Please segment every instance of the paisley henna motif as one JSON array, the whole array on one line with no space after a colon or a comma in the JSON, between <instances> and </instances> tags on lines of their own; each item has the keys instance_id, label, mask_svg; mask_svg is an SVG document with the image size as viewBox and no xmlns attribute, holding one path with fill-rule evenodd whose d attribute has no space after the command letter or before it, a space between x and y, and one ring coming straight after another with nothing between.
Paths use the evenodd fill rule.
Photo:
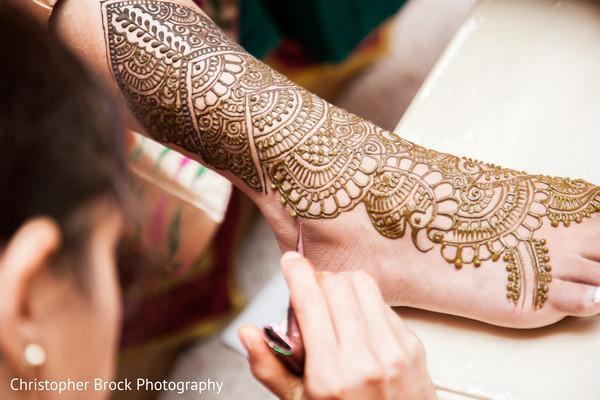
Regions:
<instances>
[{"instance_id":1,"label":"paisley henna motif","mask_svg":"<svg viewBox=\"0 0 600 400\"><path fill-rule=\"evenodd\" d=\"M167 1L143 0L107 0L102 3L110 66L117 82L135 115L157 141L173 144L198 155L215 169L232 172L254 190L262 190L269 186L259 171L264 171L271 181L270 187L281 194L282 203L291 206L291 215L309 218L332 218L363 203L375 229L384 236L395 239L409 233L415 246L425 252L437 246L445 260L459 268L469 264L479 267L483 261L504 259L508 275L507 298L516 304L524 299L526 267L533 271L532 306L541 309L548 296L551 269L544 240L534 237L546 216L554 226L580 221L600 209L600 188L583 181L532 175L426 149L402 139L320 99L299 87L248 54L219 30L210 20L191 8Z\"/></svg>"},{"instance_id":2,"label":"paisley henna motif","mask_svg":"<svg viewBox=\"0 0 600 400\"><path fill-rule=\"evenodd\" d=\"M247 73L246 56L239 46L228 38L207 18L187 7L156 1L125 1L113 3L105 2L103 7L111 67L116 81L134 113L154 139L163 143L171 143L200 156L204 162L219 170L228 170L245 181L252 189L261 190L261 184L249 146L245 110L247 105L245 93L233 87Z\"/></svg>"}]
</instances>

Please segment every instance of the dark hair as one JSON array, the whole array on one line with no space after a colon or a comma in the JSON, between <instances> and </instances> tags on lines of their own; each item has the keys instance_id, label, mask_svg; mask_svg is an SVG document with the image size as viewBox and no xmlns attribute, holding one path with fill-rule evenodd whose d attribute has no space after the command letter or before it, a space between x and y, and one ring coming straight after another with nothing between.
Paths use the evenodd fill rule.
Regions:
<instances>
[{"instance_id":1,"label":"dark hair","mask_svg":"<svg viewBox=\"0 0 600 400\"><path fill-rule=\"evenodd\" d=\"M63 237L63 248L74 249L84 244L80 224L73 223L74 215L103 197L112 198L120 205L125 181L124 128L119 110L111 95L70 51L55 33L41 26L19 9L4 1L0 5L0 53L2 57L0 64L0 244L7 242L20 226L30 218L43 215L51 217L60 225ZM88 233L94 226L86 226Z\"/></svg>"}]
</instances>

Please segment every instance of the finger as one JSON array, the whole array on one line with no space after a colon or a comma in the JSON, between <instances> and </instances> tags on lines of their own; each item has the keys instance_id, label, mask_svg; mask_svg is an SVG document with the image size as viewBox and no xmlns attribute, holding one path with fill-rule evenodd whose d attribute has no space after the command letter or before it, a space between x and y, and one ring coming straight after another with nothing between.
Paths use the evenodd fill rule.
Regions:
<instances>
[{"instance_id":1,"label":"finger","mask_svg":"<svg viewBox=\"0 0 600 400\"><path fill-rule=\"evenodd\" d=\"M387 376L386 367L379 362L370 345L366 326L366 322L352 286L351 277L354 273L323 274L318 280L329 307L330 313L339 343L339 375L343 382L350 385L353 395L362 399L377 399L386 398Z\"/></svg>"},{"instance_id":2,"label":"finger","mask_svg":"<svg viewBox=\"0 0 600 400\"><path fill-rule=\"evenodd\" d=\"M388 316L388 320L394 332L399 340L403 341L410 337L414 336L414 334L406 325L402 319L394 308L388 306L386 310L387 316Z\"/></svg>"},{"instance_id":3,"label":"finger","mask_svg":"<svg viewBox=\"0 0 600 400\"><path fill-rule=\"evenodd\" d=\"M369 344L376 359L383 368L387 391L393 393L401 393L409 387L423 381L427 377L424 350L420 341L406 326L401 319L384 301L375 280L369 274L359 271L351 275L351 279L356 296L364 316L369 336ZM419 378L414 382L413 377Z\"/></svg>"},{"instance_id":4,"label":"finger","mask_svg":"<svg viewBox=\"0 0 600 400\"><path fill-rule=\"evenodd\" d=\"M401 353L403 352L402 345L390 322L390 317L388 314L390 308L384 301L380 291L374 279L367 273L363 271L359 271L349 275L357 301L366 324L369 344L380 362L384 365L388 366L397 360Z\"/></svg>"},{"instance_id":5,"label":"finger","mask_svg":"<svg viewBox=\"0 0 600 400\"><path fill-rule=\"evenodd\" d=\"M339 273L337 274L327 274L318 279L328 306L337 338L344 351L351 349L355 352L364 349L367 336L364 319L353 289L348 273Z\"/></svg>"},{"instance_id":6,"label":"finger","mask_svg":"<svg viewBox=\"0 0 600 400\"><path fill-rule=\"evenodd\" d=\"M317 282L313 269L305 258L294 252L288 252L281 257L281 265L283 273L290 290L290 298L300 329L306 353L306 362L318 365L325 365L333 359L337 343L332 323L326 301Z\"/></svg>"},{"instance_id":7,"label":"finger","mask_svg":"<svg viewBox=\"0 0 600 400\"><path fill-rule=\"evenodd\" d=\"M251 371L254 377L279 398L285 400L291 400L300 399L303 387L302 380L288 371L284 365L274 356L263 338L263 334L261 330L255 327L248 325L238 328L238 334L242 342L248 353L248 357Z\"/></svg>"},{"instance_id":8,"label":"finger","mask_svg":"<svg viewBox=\"0 0 600 400\"><path fill-rule=\"evenodd\" d=\"M405 356L408 357L409 364L417 362L420 364L425 365L425 349L419 337L411 330L407 326L397 313L397 312L390 307L388 307L388 317L395 333L403 348Z\"/></svg>"}]
</instances>

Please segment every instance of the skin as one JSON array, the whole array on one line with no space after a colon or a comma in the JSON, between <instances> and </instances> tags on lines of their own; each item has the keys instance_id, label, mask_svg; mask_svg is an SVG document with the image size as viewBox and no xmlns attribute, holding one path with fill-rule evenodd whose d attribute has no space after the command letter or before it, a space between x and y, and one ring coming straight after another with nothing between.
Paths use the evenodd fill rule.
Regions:
<instances>
[{"instance_id":1,"label":"skin","mask_svg":"<svg viewBox=\"0 0 600 400\"><path fill-rule=\"evenodd\" d=\"M79 267L88 268L89 287L84 288L71 271L58 274L49 267L55 261L54 256L61 248L61 234L57 225L52 219L41 217L33 218L26 222L0 251L0 290L3 294L3 300L0 304L0 391L2 399L38 398L42 399L59 397L58 392L40 391L29 393L11 390L10 381L16 377L26 380L51 381L91 381L90 390L85 395L85 399L100 399L108 397L105 392L92 390L94 379L110 380L114 375L121 310L119 290L117 284L115 260L115 248L122 231L122 219L120 214L106 207L98 207L92 212L96 224L90 240L91 244L87 264ZM25 366L23 356L24 350L28 343L36 343L42 346L46 353L46 361L42 366L35 368ZM63 392L60 399L81 398L82 392Z\"/></svg>"},{"instance_id":2,"label":"skin","mask_svg":"<svg viewBox=\"0 0 600 400\"><path fill-rule=\"evenodd\" d=\"M227 38L189 1L63 1L52 22L83 59L115 86L146 134L218 171L250 196L272 225L282 250L292 250L296 229L295 215L303 219L311 262L332 271L366 268L376 279L388 304L405 305L464 316L504 326L535 327L553 323L567 315L588 316L600 312L600 304L592 302L600 282L600 224L596 212L600 204L600 189L586 182L524 173L425 149L331 105L302 89L251 57ZM194 27L201 30L199 42L187 33Z\"/></svg>"},{"instance_id":3,"label":"skin","mask_svg":"<svg viewBox=\"0 0 600 400\"><path fill-rule=\"evenodd\" d=\"M384 301L373 278L363 271L339 273L315 273L309 262L297 253L288 251L281 259L281 266L290 290L291 301L297 316L306 349L305 375L301 378L289 372L270 351L264 340L262 331L256 327L244 326L239 329L239 335L248 352L251 371L255 377L282 400L321 399L416 399L423 400L436 398L435 391L427 371L423 345Z\"/></svg>"}]
</instances>

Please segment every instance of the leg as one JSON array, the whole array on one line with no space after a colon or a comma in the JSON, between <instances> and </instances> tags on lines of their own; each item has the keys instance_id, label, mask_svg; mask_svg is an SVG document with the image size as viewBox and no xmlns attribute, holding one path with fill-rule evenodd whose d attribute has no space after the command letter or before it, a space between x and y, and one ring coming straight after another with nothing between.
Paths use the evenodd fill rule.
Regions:
<instances>
[{"instance_id":1,"label":"leg","mask_svg":"<svg viewBox=\"0 0 600 400\"><path fill-rule=\"evenodd\" d=\"M189 1L65 0L55 19L56 26L92 65L114 82L148 135L197 159L228 177L257 203L275 231L282 250L292 249L298 218L302 220L307 237L307 253L313 263L334 270L368 268L377 279L387 302L393 305L407 305L456 314L506 326L532 327L552 323L568 315L591 315L600 311L600 305L590 302L600 281L600 220L592 214L600 208L600 188L582 181L528 174L424 149L314 96L255 59L228 38ZM83 42L89 45L84 49L76 45Z\"/></svg>"}]
</instances>

